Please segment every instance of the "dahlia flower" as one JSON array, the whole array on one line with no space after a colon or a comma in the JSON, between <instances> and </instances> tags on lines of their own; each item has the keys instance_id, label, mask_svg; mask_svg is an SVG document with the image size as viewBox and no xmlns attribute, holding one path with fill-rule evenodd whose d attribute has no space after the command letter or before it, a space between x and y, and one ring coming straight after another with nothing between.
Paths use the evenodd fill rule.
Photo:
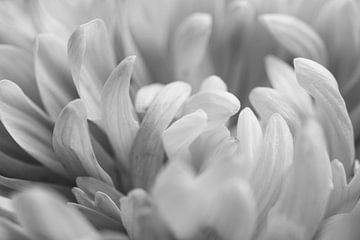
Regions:
<instances>
[{"instance_id":1,"label":"dahlia flower","mask_svg":"<svg viewBox=\"0 0 360 240\"><path fill-rule=\"evenodd\" d=\"M0 50L2 57L0 64L0 147L0 231L5 239L219 239L227 240L245 239L358 239L360 180L353 141L358 138L359 111L356 94L358 82L358 5L352 1L311 1L311 7L285 1L272 1L269 6L262 1L235 0L231 1L180 0L151 2L138 0L126 1L109 0L102 2L89 0L71 1L8 1L0 1ZM350 35L345 44L335 35ZM328 26L336 26L335 32Z\"/></svg>"}]
</instances>

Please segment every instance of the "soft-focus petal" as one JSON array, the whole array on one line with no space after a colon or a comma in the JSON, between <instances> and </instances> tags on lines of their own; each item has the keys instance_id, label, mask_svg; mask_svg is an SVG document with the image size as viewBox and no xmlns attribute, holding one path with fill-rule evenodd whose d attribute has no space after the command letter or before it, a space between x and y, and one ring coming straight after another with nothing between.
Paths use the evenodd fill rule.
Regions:
<instances>
[{"instance_id":1,"label":"soft-focus petal","mask_svg":"<svg viewBox=\"0 0 360 240\"><path fill-rule=\"evenodd\" d=\"M315 120L308 120L295 142L295 154L293 164L283 184L279 198L274 206L270 211L268 217L267 230L269 239L287 239L291 236L298 236L294 239L311 239L314 235L325 214L326 208L332 185L332 176L330 162L327 154L325 141L321 127Z\"/></svg>"},{"instance_id":2,"label":"soft-focus petal","mask_svg":"<svg viewBox=\"0 0 360 240\"><path fill-rule=\"evenodd\" d=\"M54 240L73 239L96 239L97 234L94 228L88 223L86 219L75 210L67 207L61 198L51 193L49 193L39 189L32 189L16 195L13 200L19 221L24 228L29 232L32 237L39 239L50 239Z\"/></svg>"},{"instance_id":3,"label":"soft-focus petal","mask_svg":"<svg viewBox=\"0 0 360 240\"><path fill-rule=\"evenodd\" d=\"M308 25L304 22L294 17L289 15L277 14L265 14L260 16L260 19L265 25L273 36L280 44L294 55L312 59L325 64L327 61L327 55L324 43L317 33Z\"/></svg>"},{"instance_id":4,"label":"soft-focus petal","mask_svg":"<svg viewBox=\"0 0 360 240\"><path fill-rule=\"evenodd\" d=\"M34 59L35 75L40 94L44 107L53 120L55 120L65 105L69 102L77 97L76 90L72 80L71 74L68 68L68 64L66 46L62 41L55 36L48 34L39 34L36 40L35 53Z\"/></svg>"},{"instance_id":5,"label":"soft-focus petal","mask_svg":"<svg viewBox=\"0 0 360 240\"><path fill-rule=\"evenodd\" d=\"M198 70L200 63L202 62L205 55L209 40L211 32L212 26L212 20L210 15L203 13L195 13L185 19L178 27L174 37L174 44L173 42L174 54L175 74L177 80L186 81L190 83L196 90L199 86L199 82L192 82L194 81L193 77L194 71Z\"/></svg>"},{"instance_id":6,"label":"soft-focus petal","mask_svg":"<svg viewBox=\"0 0 360 240\"><path fill-rule=\"evenodd\" d=\"M23 92L15 83L7 80L2 80L0 83L0 114L2 122L9 133L20 146L41 163L51 170L63 176L67 176L66 172L55 154L51 143L53 123L48 118L43 111L38 108Z\"/></svg>"},{"instance_id":7,"label":"soft-focus petal","mask_svg":"<svg viewBox=\"0 0 360 240\"><path fill-rule=\"evenodd\" d=\"M157 95L164 86L163 84L157 83L152 83L154 84L147 85L139 89L136 95L135 106L137 112L140 113L145 113Z\"/></svg>"}]
</instances>

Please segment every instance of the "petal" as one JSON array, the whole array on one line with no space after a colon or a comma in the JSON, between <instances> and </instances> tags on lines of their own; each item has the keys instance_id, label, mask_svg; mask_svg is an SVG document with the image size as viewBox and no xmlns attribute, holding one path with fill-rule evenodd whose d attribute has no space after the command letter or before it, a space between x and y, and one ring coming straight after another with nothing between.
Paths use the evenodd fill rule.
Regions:
<instances>
[{"instance_id":1,"label":"petal","mask_svg":"<svg viewBox=\"0 0 360 240\"><path fill-rule=\"evenodd\" d=\"M15 83L7 80L2 80L0 83L0 114L2 122L9 133L16 142L26 151L45 166L54 172L62 176L67 176L65 170L59 161L53 150L52 143L52 133L53 123L48 118L22 91Z\"/></svg>"},{"instance_id":2,"label":"petal","mask_svg":"<svg viewBox=\"0 0 360 240\"><path fill-rule=\"evenodd\" d=\"M304 22L292 16L281 14L264 14L260 16L260 21L265 25L276 40L285 48L289 51L296 56L302 57L309 58L322 63L326 63L327 59L327 53L324 44L322 40L316 32L308 25Z\"/></svg>"},{"instance_id":3,"label":"petal","mask_svg":"<svg viewBox=\"0 0 360 240\"><path fill-rule=\"evenodd\" d=\"M71 35L68 44L68 53L72 76L79 95L86 107L88 118L92 120L99 120L101 117L101 110L100 105L101 91L106 80L115 66L115 57L111 45L107 30L103 21L98 19L97 19L82 25Z\"/></svg>"},{"instance_id":4,"label":"petal","mask_svg":"<svg viewBox=\"0 0 360 240\"><path fill-rule=\"evenodd\" d=\"M6 219L2 218L0 218L0 230L3 240L15 240L19 239L24 240L30 240L30 238L28 237L26 232L18 225Z\"/></svg>"},{"instance_id":5,"label":"petal","mask_svg":"<svg viewBox=\"0 0 360 240\"><path fill-rule=\"evenodd\" d=\"M348 177L351 173L354 160L354 147L353 142L354 140L352 124L347 112L345 103L337 87L336 80L328 70L319 64L310 60L300 58L294 59L294 62L296 75L300 85L308 91L310 95L314 97L316 102L321 109L322 117L325 127L325 132L329 145L330 159L337 159L342 162Z\"/></svg>"},{"instance_id":6,"label":"petal","mask_svg":"<svg viewBox=\"0 0 360 240\"><path fill-rule=\"evenodd\" d=\"M142 122L139 130L135 139L131 153L130 170L133 187L142 187L146 189L149 189L164 161L164 152L162 144L162 132L166 129L191 93L191 87L187 84L183 82L173 82L164 87L153 101Z\"/></svg>"},{"instance_id":7,"label":"petal","mask_svg":"<svg viewBox=\"0 0 360 240\"><path fill-rule=\"evenodd\" d=\"M222 91L202 91L204 92L199 92L190 97L184 106L183 114L187 114L195 111L199 109L204 110L208 117L208 128L213 128L225 124L228 119L233 115L239 111L240 107L240 103L238 99L232 94L228 92Z\"/></svg>"},{"instance_id":8,"label":"petal","mask_svg":"<svg viewBox=\"0 0 360 240\"><path fill-rule=\"evenodd\" d=\"M104 193L111 198L113 202L117 203L123 196L121 193L112 186L99 180L95 178L89 177L77 177L76 179L76 183L78 187L82 189L85 193L93 198L95 197L96 192L100 191Z\"/></svg>"},{"instance_id":9,"label":"petal","mask_svg":"<svg viewBox=\"0 0 360 240\"><path fill-rule=\"evenodd\" d=\"M206 113L202 110L198 110L193 113L188 114L173 123L169 128L164 131L162 135L163 139L163 144L169 160L175 159L177 155L189 154L189 147L192 143L205 129L207 125L207 117Z\"/></svg>"},{"instance_id":10,"label":"petal","mask_svg":"<svg viewBox=\"0 0 360 240\"><path fill-rule=\"evenodd\" d=\"M341 162L336 159L331 162L332 174L333 179L332 181L334 186L331 192L329 199L326 216L331 216L338 212L346 197L348 193L346 174L343 166Z\"/></svg>"},{"instance_id":11,"label":"petal","mask_svg":"<svg viewBox=\"0 0 360 240\"><path fill-rule=\"evenodd\" d=\"M163 89L164 85L159 83L154 83L141 87L139 90L136 94L135 107L137 112L140 113L145 113L159 92Z\"/></svg>"},{"instance_id":12,"label":"petal","mask_svg":"<svg viewBox=\"0 0 360 240\"><path fill-rule=\"evenodd\" d=\"M174 58L176 79L183 81L189 81L196 89L200 86L190 81L192 76L193 72L197 70L205 55L206 51L209 41L211 33L212 25L212 19L209 14L201 13L194 13L181 22L179 26L176 31L173 44Z\"/></svg>"},{"instance_id":13,"label":"petal","mask_svg":"<svg viewBox=\"0 0 360 240\"><path fill-rule=\"evenodd\" d=\"M195 186L194 173L190 167L183 161L171 161L159 175L156 180L152 193L155 202L160 214L168 224L178 239L189 238L193 236L199 229L203 212L200 209L200 204L197 198L197 186Z\"/></svg>"},{"instance_id":14,"label":"petal","mask_svg":"<svg viewBox=\"0 0 360 240\"><path fill-rule=\"evenodd\" d=\"M258 203L257 205L259 222L263 220L264 217L276 200L279 194L281 184L293 160L293 139L288 126L282 117L278 114L273 114L267 125L264 136L261 150L258 161L254 168L251 180L251 185L254 190L254 194Z\"/></svg>"},{"instance_id":15,"label":"petal","mask_svg":"<svg viewBox=\"0 0 360 240\"><path fill-rule=\"evenodd\" d=\"M92 239L97 236L95 229L77 211L66 206L63 199L53 194L40 189L31 189L19 194L14 197L13 202L19 221L24 228L30 233L32 237L39 239L52 239L56 240L71 239L82 239L80 238Z\"/></svg>"},{"instance_id":16,"label":"petal","mask_svg":"<svg viewBox=\"0 0 360 240\"><path fill-rule=\"evenodd\" d=\"M127 168L129 165L129 156L131 148L139 127L137 116L129 95L130 81L134 63L135 57L131 56L123 60L114 70L109 77L104 86L101 96L101 101L102 117L106 131L117 157L117 160Z\"/></svg>"},{"instance_id":17,"label":"petal","mask_svg":"<svg viewBox=\"0 0 360 240\"><path fill-rule=\"evenodd\" d=\"M105 231L110 231L123 232L124 230L120 222L113 219L91 208L86 207L86 206L70 202L70 203L67 204L77 211L80 211L82 215L84 215L86 218L91 224L93 226L98 229L101 229Z\"/></svg>"},{"instance_id":18,"label":"petal","mask_svg":"<svg viewBox=\"0 0 360 240\"><path fill-rule=\"evenodd\" d=\"M332 187L332 176L330 163L326 149L326 144L321 127L318 123L313 120L308 120L295 142L295 158L291 169L285 180L278 200L269 213L268 218L268 226L267 228L270 239L284 239L285 236L290 236L292 233L296 235L300 234L303 239L311 239L316 231L324 216L328 200Z\"/></svg>"},{"instance_id":19,"label":"petal","mask_svg":"<svg viewBox=\"0 0 360 240\"><path fill-rule=\"evenodd\" d=\"M332 217L326 220L321 227L317 235L316 240L335 240L340 239L353 240L357 240L360 235L360 230L358 224L360 220L360 216L359 212L353 212L348 214L339 214Z\"/></svg>"},{"instance_id":20,"label":"petal","mask_svg":"<svg viewBox=\"0 0 360 240\"><path fill-rule=\"evenodd\" d=\"M85 107L80 100L74 100L67 105L60 114L60 115L55 124L53 136L53 143L54 149L61 161L64 167L73 178L80 176L91 176L112 185L113 183L109 175L102 169L97 160L92 146L88 126Z\"/></svg>"},{"instance_id":21,"label":"petal","mask_svg":"<svg viewBox=\"0 0 360 240\"><path fill-rule=\"evenodd\" d=\"M0 44L0 55L2 56L0 60L0 80L4 79L8 79L14 82L22 88L27 96L38 105L42 107L42 105L34 75L33 62L33 55L23 49L13 46Z\"/></svg>"},{"instance_id":22,"label":"petal","mask_svg":"<svg viewBox=\"0 0 360 240\"><path fill-rule=\"evenodd\" d=\"M55 36L48 34L39 34L36 40L34 61L35 69L35 75L39 92L45 108L53 120L55 120L65 105L69 102L77 97L76 89L72 81L71 73L68 68L68 63L66 49L66 45L59 39Z\"/></svg>"},{"instance_id":23,"label":"petal","mask_svg":"<svg viewBox=\"0 0 360 240\"><path fill-rule=\"evenodd\" d=\"M121 213L119 208L113 200L108 196L104 193L99 191L95 193L95 206L98 211L116 220L121 222Z\"/></svg>"},{"instance_id":24,"label":"petal","mask_svg":"<svg viewBox=\"0 0 360 240\"><path fill-rule=\"evenodd\" d=\"M295 73L292 67L291 67L285 62L278 58L274 56L266 56L265 61L266 71L269 79L273 87L284 94L298 112L307 115L311 115L313 112L311 99L307 92L301 87L297 81Z\"/></svg>"},{"instance_id":25,"label":"petal","mask_svg":"<svg viewBox=\"0 0 360 240\"><path fill-rule=\"evenodd\" d=\"M301 123L300 118L298 114L295 110L289 103L283 93L279 92L279 91L271 88L263 87L257 87L250 92L249 98L251 103L257 112L260 116L261 120L267 122L273 113L278 113L285 119L289 126L293 134L296 134L299 128Z\"/></svg>"},{"instance_id":26,"label":"petal","mask_svg":"<svg viewBox=\"0 0 360 240\"><path fill-rule=\"evenodd\" d=\"M213 75L205 79L202 83L200 87L200 91L227 91L227 86L225 82L219 77L217 76Z\"/></svg>"},{"instance_id":27,"label":"petal","mask_svg":"<svg viewBox=\"0 0 360 240\"><path fill-rule=\"evenodd\" d=\"M244 108L240 113L238 118L237 127L237 138L239 141L239 147L241 152L254 163L256 162L261 145L263 137L262 129L258 120L250 108Z\"/></svg>"},{"instance_id":28,"label":"petal","mask_svg":"<svg viewBox=\"0 0 360 240\"><path fill-rule=\"evenodd\" d=\"M253 197L251 189L247 182L243 181L233 181L223 185L210 200L210 204L208 207L207 216L204 218L207 219L208 226L216 230L217 233L225 239L234 240L242 239L246 240L251 238L255 225L256 216L255 211L255 201Z\"/></svg>"}]
</instances>

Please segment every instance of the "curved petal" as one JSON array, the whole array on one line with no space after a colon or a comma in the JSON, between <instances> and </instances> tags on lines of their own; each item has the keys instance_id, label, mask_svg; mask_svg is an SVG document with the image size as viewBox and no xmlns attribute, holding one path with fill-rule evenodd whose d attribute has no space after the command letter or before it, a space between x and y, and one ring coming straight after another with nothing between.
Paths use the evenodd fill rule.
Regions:
<instances>
[{"instance_id":1,"label":"curved petal","mask_svg":"<svg viewBox=\"0 0 360 240\"><path fill-rule=\"evenodd\" d=\"M127 57L113 71L105 84L101 94L101 106L103 123L108 136L117 157L117 160L127 168L129 165L130 151L139 127L137 116L129 95L131 75L132 74L135 57Z\"/></svg>"},{"instance_id":2,"label":"curved petal","mask_svg":"<svg viewBox=\"0 0 360 240\"><path fill-rule=\"evenodd\" d=\"M38 189L31 189L14 196L13 202L19 221L24 228L34 237L38 239L51 239L55 240L72 239L94 239L97 235L96 231L80 213L73 209L70 209L60 197L51 193Z\"/></svg>"},{"instance_id":3,"label":"curved petal","mask_svg":"<svg viewBox=\"0 0 360 240\"><path fill-rule=\"evenodd\" d=\"M68 63L65 43L63 42L55 36L48 34L39 34L36 40L34 61L35 69L35 75L39 92L45 108L51 118L55 121L61 111L66 104L77 97L76 89L73 83L70 71L68 67Z\"/></svg>"},{"instance_id":4,"label":"curved petal","mask_svg":"<svg viewBox=\"0 0 360 240\"><path fill-rule=\"evenodd\" d=\"M162 133L169 125L190 94L192 88L187 83L181 82L174 82L165 86L159 93L152 103L143 119L132 148L130 158L130 171L132 180L132 184L136 187L142 187L146 189L149 189L155 179L157 173L163 164L164 156L164 152L162 144Z\"/></svg>"},{"instance_id":5,"label":"curved petal","mask_svg":"<svg viewBox=\"0 0 360 240\"><path fill-rule=\"evenodd\" d=\"M74 100L65 107L61 113L55 124L52 142L53 142L54 150L60 158L60 160L64 167L73 178L80 176L91 176L112 185L113 183L109 175L102 169L97 160L92 146L88 127L85 108L81 101L82 100Z\"/></svg>"},{"instance_id":6,"label":"curved petal","mask_svg":"<svg viewBox=\"0 0 360 240\"><path fill-rule=\"evenodd\" d=\"M109 75L115 66L115 58L111 45L107 30L103 21L99 19L96 19L80 26L71 36L68 43L68 53L72 76L79 95L86 107L88 118L92 120L99 120L101 117L100 101L102 88Z\"/></svg>"},{"instance_id":7,"label":"curved petal","mask_svg":"<svg viewBox=\"0 0 360 240\"><path fill-rule=\"evenodd\" d=\"M289 173L284 181L279 198L275 205L269 212L267 229L270 239L287 239L286 236L296 235L302 237L299 239L311 239L314 235L325 214L327 203L332 187L332 175L330 163L327 153L326 144L321 127L318 123L313 120L308 120L295 142L295 156L293 164Z\"/></svg>"},{"instance_id":8,"label":"curved petal","mask_svg":"<svg viewBox=\"0 0 360 240\"><path fill-rule=\"evenodd\" d=\"M67 176L65 170L59 161L53 150L52 143L52 133L53 123L48 118L22 91L15 83L7 80L2 80L0 83L0 114L2 122L7 130L15 141L26 151L45 166L56 173L60 174L62 176Z\"/></svg>"},{"instance_id":9,"label":"curved petal","mask_svg":"<svg viewBox=\"0 0 360 240\"><path fill-rule=\"evenodd\" d=\"M313 61L307 59L297 58L294 61L296 75L299 83L303 88L307 90L309 94L315 98L315 102L321 110L322 116L322 121L324 121L325 132L329 145L330 159L337 159L343 163L343 164L348 177L351 173L354 160L354 140L352 123L348 114L345 103L338 89L336 81L332 74L324 67Z\"/></svg>"},{"instance_id":10,"label":"curved petal","mask_svg":"<svg viewBox=\"0 0 360 240\"><path fill-rule=\"evenodd\" d=\"M327 59L327 54L325 46L321 38L311 27L301 20L295 17L289 15L281 14L265 14L260 16L260 21L265 25L276 40L285 48L297 57L302 57L309 58L322 63L326 65Z\"/></svg>"}]
</instances>

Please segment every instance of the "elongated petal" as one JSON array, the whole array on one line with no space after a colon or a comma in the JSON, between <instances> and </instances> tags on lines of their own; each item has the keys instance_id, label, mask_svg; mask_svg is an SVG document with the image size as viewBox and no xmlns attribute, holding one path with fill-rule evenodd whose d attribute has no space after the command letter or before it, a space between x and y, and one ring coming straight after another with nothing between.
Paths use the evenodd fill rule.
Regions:
<instances>
[{"instance_id":1,"label":"elongated petal","mask_svg":"<svg viewBox=\"0 0 360 240\"><path fill-rule=\"evenodd\" d=\"M240 101L232 94L228 92L222 91L203 91L197 93L190 97L186 104L184 106L184 114L190 113L200 109L204 110L208 117L208 127L211 128L221 125L225 124L228 119L233 115L239 111L240 107Z\"/></svg>"},{"instance_id":2,"label":"elongated petal","mask_svg":"<svg viewBox=\"0 0 360 240\"><path fill-rule=\"evenodd\" d=\"M72 203L68 203L68 205L81 212L91 224L93 226L98 229L114 231L120 232L118 231L124 231L120 222L113 219L105 215L98 211L80 204Z\"/></svg>"},{"instance_id":3,"label":"elongated petal","mask_svg":"<svg viewBox=\"0 0 360 240\"><path fill-rule=\"evenodd\" d=\"M136 57L128 57L121 62L111 74L104 86L101 97L101 101L102 115L106 131L109 137L110 141L117 156L117 160L125 166L129 166L129 156L131 148L139 127L137 116L129 95L130 81L134 63Z\"/></svg>"},{"instance_id":4,"label":"elongated petal","mask_svg":"<svg viewBox=\"0 0 360 240\"><path fill-rule=\"evenodd\" d=\"M296 75L300 85L304 88L314 97L316 102L321 109L323 114L322 119L325 123L325 131L330 148L330 159L337 159L342 162L348 177L351 173L354 159L354 147L353 143L354 139L353 132L353 128L346 107L345 103L337 87L336 80L328 70L319 64L310 60L300 58L294 59L294 62Z\"/></svg>"},{"instance_id":5,"label":"elongated petal","mask_svg":"<svg viewBox=\"0 0 360 240\"><path fill-rule=\"evenodd\" d=\"M55 154L51 143L53 123L48 118L22 91L15 83L7 80L2 80L0 83L0 114L2 122L7 130L15 141L26 151L45 166L55 172L63 176L67 176L64 169L58 160L57 156Z\"/></svg>"},{"instance_id":6,"label":"elongated petal","mask_svg":"<svg viewBox=\"0 0 360 240\"><path fill-rule=\"evenodd\" d=\"M237 127L237 137L240 142L239 145L240 151L244 153L245 156L251 159L251 161L255 163L262 141L263 135L262 130L260 124L258 120L250 108L244 108L240 113L238 118Z\"/></svg>"},{"instance_id":7,"label":"elongated petal","mask_svg":"<svg viewBox=\"0 0 360 240\"><path fill-rule=\"evenodd\" d=\"M30 240L30 238L28 237L26 232L18 225L6 219L2 218L0 218L0 232L3 239L4 240L19 240L17 239L26 240Z\"/></svg>"},{"instance_id":8,"label":"elongated petal","mask_svg":"<svg viewBox=\"0 0 360 240\"><path fill-rule=\"evenodd\" d=\"M259 221L263 220L263 218L272 205L273 205L279 194L281 184L293 160L293 140L289 128L283 118L278 114L274 114L270 119L266 128L262 145L262 150L256 165L255 165L252 176L251 183L256 198L258 203L257 205Z\"/></svg>"},{"instance_id":9,"label":"elongated petal","mask_svg":"<svg viewBox=\"0 0 360 240\"><path fill-rule=\"evenodd\" d=\"M81 176L91 176L112 185L112 181L110 177L101 167L97 161L91 142L86 116L86 111L84 106L80 100L74 100L64 108L55 124L53 136L53 143L55 151L58 155L63 165L71 175L74 178Z\"/></svg>"},{"instance_id":10,"label":"elongated petal","mask_svg":"<svg viewBox=\"0 0 360 240\"><path fill-rule=\"evenodd\" d=\"M296 109L299 112L303 114L309 115L313 113L312 104L311 99L307 92L301 87L297 81L295 73L292 67L280 59L274 56L267 56L265 60L266 71L270 81L273 87L284 94Z\"/></svg>"},{"instance_id":11,"label":"elongated petal","mask_svg":"<svg viewBox=\"0 0 360 240\"><path fill-rule=\"evenodd\" d=\"M191 143L204 131L207 125L207 117L206 113L202 110L197 111L184 116L175 122L167 129L162 133L163 139L163 144L166 152L170 160L174 159L179 154L188 154L189 149L188 148Z\"/></svg>"},{"instance_id":12,"label":"elongated petal","mask_svg":"<svg viewBox=\"0 0 360 240\"><path fill-rule=\"evenodd\" d=\"M73 79L79 95L86 107L89 119L96 120L101 119L100 101L101 95L101 91L106 80L115 66L115 58L104 22L101 20L97 19L82 25L70 36L68 47L69 62Z\"/></svg>"},{"instance_id":13,"label":"elongated petal","mask_svg":"<svg viewBox=\"0 0 360 240\"><path fill-rule=\"evenodd\" d=\"M113 202L117 203L123 196L121 193L112 186L99 180L95 178L89 177L77 177L76 182L77 186L83 190L87 194L93 198L95 197L96 192L100 191L104 193L108 196L113 200Z\"/></svg>"},{"instance_id":14,"label":"elongated petal","mask_svg":"<svg viewBox=\"0 0 360 240\"><path fill-rule=\"evenodd\" d=\"M64 200L57 196L39 189L31 189L15 196L13 200L19 221L24 228L30 233L32 237L39 239L51 239L55 240L72 239L82 239L80 238L92 239L97 236L95 229L75 210L70 208L65 205Z\"/></svg>"},{"instance_id":15,"label":"elongated petal","mask_svg":"<svg viewBox=\"0 0 360 240\"><path fill-rule=\"evenodd\" d=\"M152 184L158 171L162 166L164 158L164 152L162 144L162 132L166 129L189 96L192 88L187 84L183 82L173 82L164 87L153 101L142 122L139 130L135 139L131 153L130 172L131 172L132 184L136 187L141 187L148 189Z\"/></svg>"},{"instance_id":16,"label":"elongated petal","mask_svg":"<svg viewBox=\"0 0 360 240\"><path fill-rule=\"evenodd\" d=\"M360 220L360 212L353 212L348 214L339 214L327 219L321 227L319 232L317 235L316 240L336 240L340 239L353 240L357 240L360 235L360 230L358 224Z\"/></svg>"},{"instance_id":17,"label":"elongated petal","mask_svg":"<svg viewBox=\"0 0 360 240\"><path fill-rule=\"evenodd\" d=\"M34 63L35 67L35 75L39 90L40 95L46 110L53 120L55 120L65 105L69 102L77 97L76 89L73 83L70 71L68 67L68 63L66 49L66 45L61 40L50 34L40 34L36 40Z\"/></svg>"},{"instance_id":18,"label":"elongated petal","mask_svg":"<svg viewBox=\"0 0 360 240\"><path fill-rule=\"evenodd\" d=\"M295 110L289 103L286 98L282 93L277 90L271 88L263 87L257 87L250 92L249 98L251 103L254 107L256 111L260 116L262 120L268 121L271 116L275 113L279 113L287 122L293 134L296 134L297 130L300 128L301 120L298 114Z\"/></svg>"},{"instance_id":19,"label":"elongated petal","mask_svg":"<svg viewBox=\"0 0 360 240\"><path fill-rule=\"evenodd\" d=\"M157 83L152 83L154 84L147 85L140 88L136 95L135 106L137 112L141 113L145 113L152 102L160 91L164 86L163 84Z\"/></svg>"},{"instance_id":20,"label":"elongated petal","mask_svg":"<svg viewBox=\"0 0 360 240\"><path fill-rule=\"evenodd\" d=\"M110 217L121 222L121 215L120 210L116 203L108 196L104 193L99 191L95 193L95 206L97 210Z\"/></svg>"},{"instance_id":21,"label":"elongated petal","mask_svg":"<svg viewBox=\"0 0 360 240\"><path fill-rule=\"evenodd\" d=\"M187 81L191 80L191 76L193 73L199 66L205 55L209 40L211 32L212 24L212 20L210 15L203 13L195 13L186 18L179 26L175 34L173 46L174 50L174 57L176 76L176 80ZM200 87L195 85L192 86Z\"/></svg>"},{"instance_id":22,"label":"elongated petal","mask_svg":"<svg viewBox=\"0 0 360 240\"><path fill-rule=\"evenodd\" d=\"M27 96L38 105L41 106L41 101L37 87L34 75L33 62L33 58L31 54L25 50L11 45L6 45L0 44L0 55L2 56L0 60L0 80L4 79L8 79L14 82L22 88Z\"/></svg>"},{"instance_id":23,"label":"elongated petal","mask_svg":"<svg viewBox=\"0 0 360 240\"><path fill-rule=\"evenodd\" d=\"M327 60L327 55L326 50L324 44L322 40L314 30L304 22L292 16L280 14L265 14L260 16L260 19L264 25L268 28L270 32L277 41L285 48L289 51L296 56L308 58L318 61L325 64Z\"/></svg>"},{"instance_id":24,"label":"elongated petal","mask_svg":"<svg viewBox=\"0 0 360 240\"><path fill-rule=\"evenodd\" d=\"M341 162L336 159L331 162L332 174L333 179L332 181L334 186L332 190L330 195L327 209L326 216L331 216L335 214L337 212L344 202L344 199L348 196L347 192L348 190L347 185L346 174L343 166Z\"/></svg>"},{"instance_id":25,"label":"elongated petal","mask_svg":"<svg viewBox=\"0 0 360 240\"><path fill-rule=\"evenodd\" d=\"M318 123L313 120L309 120L304 127L296 141L295 148L295 157L294 162L281 190L279 199L268 215L268 229L269 239L287 239L286 236L297 235L304 239L311 239L318 227L325 213L328 200L332 186L332 178L330 162L327 154L325 141L322 130Z\"/></svg>"}]
</instances>

